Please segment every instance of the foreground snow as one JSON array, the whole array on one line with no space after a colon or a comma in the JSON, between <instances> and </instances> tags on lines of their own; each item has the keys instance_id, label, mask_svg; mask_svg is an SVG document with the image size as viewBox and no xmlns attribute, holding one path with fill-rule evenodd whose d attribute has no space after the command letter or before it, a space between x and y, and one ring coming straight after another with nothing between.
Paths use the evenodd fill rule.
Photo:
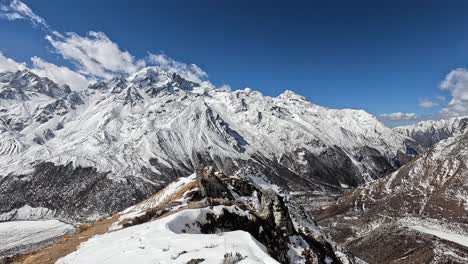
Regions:
<instances>
[{"instance_id":1,"label":"foreground snow","mask_svg":"<svg viewBox=\"0 0 468 264\"><path fill-rule=\"evenodd\" d=\"M4 222L0 223L0 255L7 253L16 248L24 248L59 237L74 230L73 226L57 220L47 220L43 221L20 221Z\"/></svg>"},{"instance_id":2,"label":"foreground snow","mask_svg":"<svg viewBox=\"0 0 468 264\"><path fill-rule=\"evenodd\" d=\"M221 263L226 253L239 253L246 258L240 263L279 263L266 253L266 249L248 233L243 231L226 232L217 234L201 234L197 226L191 224L195 220L203 221L207 213L215 213L223 207L218 206L211 209L188 209L158 220L97 236L81 245L78 250L59 260L57 264L88 263L110 263L114 264L125 263L186 263L192 259L203 258L205 263Z\"/></svg>"}]
</instances>

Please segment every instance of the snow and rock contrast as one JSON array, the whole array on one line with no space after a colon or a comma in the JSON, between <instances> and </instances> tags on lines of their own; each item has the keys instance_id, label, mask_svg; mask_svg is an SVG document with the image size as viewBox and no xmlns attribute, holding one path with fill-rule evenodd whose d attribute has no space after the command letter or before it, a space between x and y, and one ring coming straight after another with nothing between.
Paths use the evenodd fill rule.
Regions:
<instances>
[{"instance_id":1,"label":"snow and rock contrast","mask_svg":"<svg viewBox=\"0 0 468 264\"><path fill-rule=\"evenodd\" d=\"M194 174L186 178L180 178L149 198L117 214L105 221L111 221L107 232L93 237L77 246L71 246L70 241L86 235L80 232L52 246L31 254L23 258L16 258L17 263L41 263L45 260L61 264L84 263L216 263L335 263L356 263L351 255L332 243L321 231L302 208L290 200L286 194L277 186L268 182L267 178L254 168L246 167L229 176L217 171L212 167L202 167ZM94 226L90 226L84 232L93 232Z\"/></svg>"},{"instance_id":2,"label":"snow and rock contrast","mask_svg":"<svg viewBox=\"0 0 468 264\"><path fill-rule=\"evenodd\" d=\"M333 205L318 211L321 225L325 226L336 241L343 243L352 253L370 263L468 263L468 248L466 242L468 237L468 171L466 163L468 159L468 134L465 126L451 137L436 144L433 148L386 177L360 187L344 195Z\"/></svg>"},{"instance_id":3,"label":"snow and rock contrast","mask_svg":"<svg viewBox=\"0 0 468 264\"><path fill-rule=\"evenodd\" d=\"M156 67L148 67L127 78L121 77L95 84L80 92L71 91L68 86L60 86L45 78L41 78L26 70L13 73L1 73L0 78L0 191L0 213L3 217L15 215L16 211L26 206L50 212L57 217L72 219L96 218L104 214L118 211L146 198L177 178L190 175L200 164L208 164L229 174L246 165L262 169L277 184L302 193L339 191L344 186L355 186L378 178L395 170L419 151L413 140L384 126L373 116L363 111L346 109L338 110L321 107L290 91L285 92L277 97L270 97L249 89L230 92L217 89L207 81L195 83Z\"/></svg>"}]
</instances>

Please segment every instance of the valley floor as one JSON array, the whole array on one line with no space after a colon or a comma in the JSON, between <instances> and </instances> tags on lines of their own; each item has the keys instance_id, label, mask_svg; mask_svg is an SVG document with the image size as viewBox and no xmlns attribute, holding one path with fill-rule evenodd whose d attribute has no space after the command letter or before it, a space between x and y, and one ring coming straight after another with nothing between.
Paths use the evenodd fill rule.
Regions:
<instances>
[{"instance_id":1,"label":"valley floor","mask_svg":"<svg viewBox=\"0 0 468 264\"><path fill-rule=\"evenodd\" d=\"M18 252L30 250L39 244L50 242L66 234L71 232L75 229L73 225L67 224L57 220L44 220L40 221L22 221L0 222L0 256L6 256L11 252Z\"/></svg>"},{"instance_id":2,"label":"valley floor","mask_svg":"<svg viewBox=\"0 0 468 264\"><path fill-rule=\"evenodd\" d=\"M107 232L111 224L117 220L117 216L114 217L97 221L94 225L80 225L78 229L75 233L66 235L62 238L58 242L42 248L36 251L29 252L25 255L19 255L6 261L6 263L27 264L46 264L55 263L59 259L69 254L77 249L80 244L94 236Z\"/></svg>"}]
</instances>

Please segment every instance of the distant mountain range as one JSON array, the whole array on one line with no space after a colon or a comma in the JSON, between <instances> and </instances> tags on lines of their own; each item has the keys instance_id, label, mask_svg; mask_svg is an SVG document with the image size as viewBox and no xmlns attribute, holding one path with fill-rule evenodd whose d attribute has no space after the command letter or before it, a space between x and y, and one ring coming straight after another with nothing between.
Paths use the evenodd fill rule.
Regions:
<instances>
[{"instance_id":1,"label":"distant mountain range","mask_svg":"<svg viewBox=\"0 0 468 264\"><path fill-rule=\"evenodd\" d=\"M451 137L458 132L464 129L468 124L468 117L453 117L453 118L437 120L432 120L420 122L414 125L404 126L394 128L394 130L413 139L420 145L426 148L428 148L434 145L440 141Z\"/></svg>"}]
</instances>

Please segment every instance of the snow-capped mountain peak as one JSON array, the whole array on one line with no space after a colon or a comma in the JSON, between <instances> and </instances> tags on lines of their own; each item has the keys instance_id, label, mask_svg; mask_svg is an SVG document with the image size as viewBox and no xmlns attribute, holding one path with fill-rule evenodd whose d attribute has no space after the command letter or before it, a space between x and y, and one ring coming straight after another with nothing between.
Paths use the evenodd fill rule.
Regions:
<instances>
[{"instance_id":1,"label":"snow-capped mountain peak","mask_svg":"<svg viewBox=\"0 0 468 264\"><path fill-rule=\"evenodd\" d=\"M279 95L278 96L277 98L285 100L291 99L292 100L300 100L307 101L307 99L306 98L302 96L297 94L290 90L285 90L284 92Z\"/></svg>"},{"instance_id":2,"label":"snow-capped mountain peak","mask_svg":"<svg viewBox=\"0 0 468 264\"><path fill-rule=\"evenodd\" d=\"M61 90L63 97L52 97L38 92L39 97L0 100L1 134L6 140L1 142L0 175L28 175L37 180L29 181L26 188L33 189L35 184L43 184L44 179L32 175L38 173L47 178L55 174L42 175L44 168L59 175L64 175L85 169L89 171L60 186L73 189L87 188L87 214L63 204L60 209L71 215L95 214L128 206L131 199L143 199L177 177L189 175L200 164L210 165L229 173L246 164L267 170L277 182L297 191L338 191L343 186L354 186L379 177L398 168L408 153L412 153L409 138L390 130L365 111L331 109L313 104L300 95L287 91L277 97L269 97L251 89L230 92L216 89L208 82L195 83L157 67L147 67L127 78L116 78L91 85L88 89L79 93L69 92L45 79L34 76L26 78L20 90L28 91L36 87L37 83L45 83L55 96ZM58 208L56 204L48 204L48 194L39 191L27 196L19 196L16 182L21 177L11 177L3 195L17 201L0 206L0 213L14 210L14 204ZM108 207L98 206L99 198L90 189L97 188L92 180L107 181L100 191L112 196L118 184L129 200L114 203ZM59 176L58 180L65 180L68 176ZM26 73L16 73L20 76L30 76Z\"/></svg>"},{"instance_id":3,"label":"snow-capped mountain peak","mask_svg":"<svg viewBox=\"0 0 468 264\"><path fill-rule=\"evenodd\" d=\"M0 73L0 99L8 99L25 100L30 99L31 96L35 96L44 95L53 98L59 98L71 93L70 87L67 85L58 85L49 79L44 77L40 77L28 70L23 70L21 71Z\"/></svg>"}]
</instances>

